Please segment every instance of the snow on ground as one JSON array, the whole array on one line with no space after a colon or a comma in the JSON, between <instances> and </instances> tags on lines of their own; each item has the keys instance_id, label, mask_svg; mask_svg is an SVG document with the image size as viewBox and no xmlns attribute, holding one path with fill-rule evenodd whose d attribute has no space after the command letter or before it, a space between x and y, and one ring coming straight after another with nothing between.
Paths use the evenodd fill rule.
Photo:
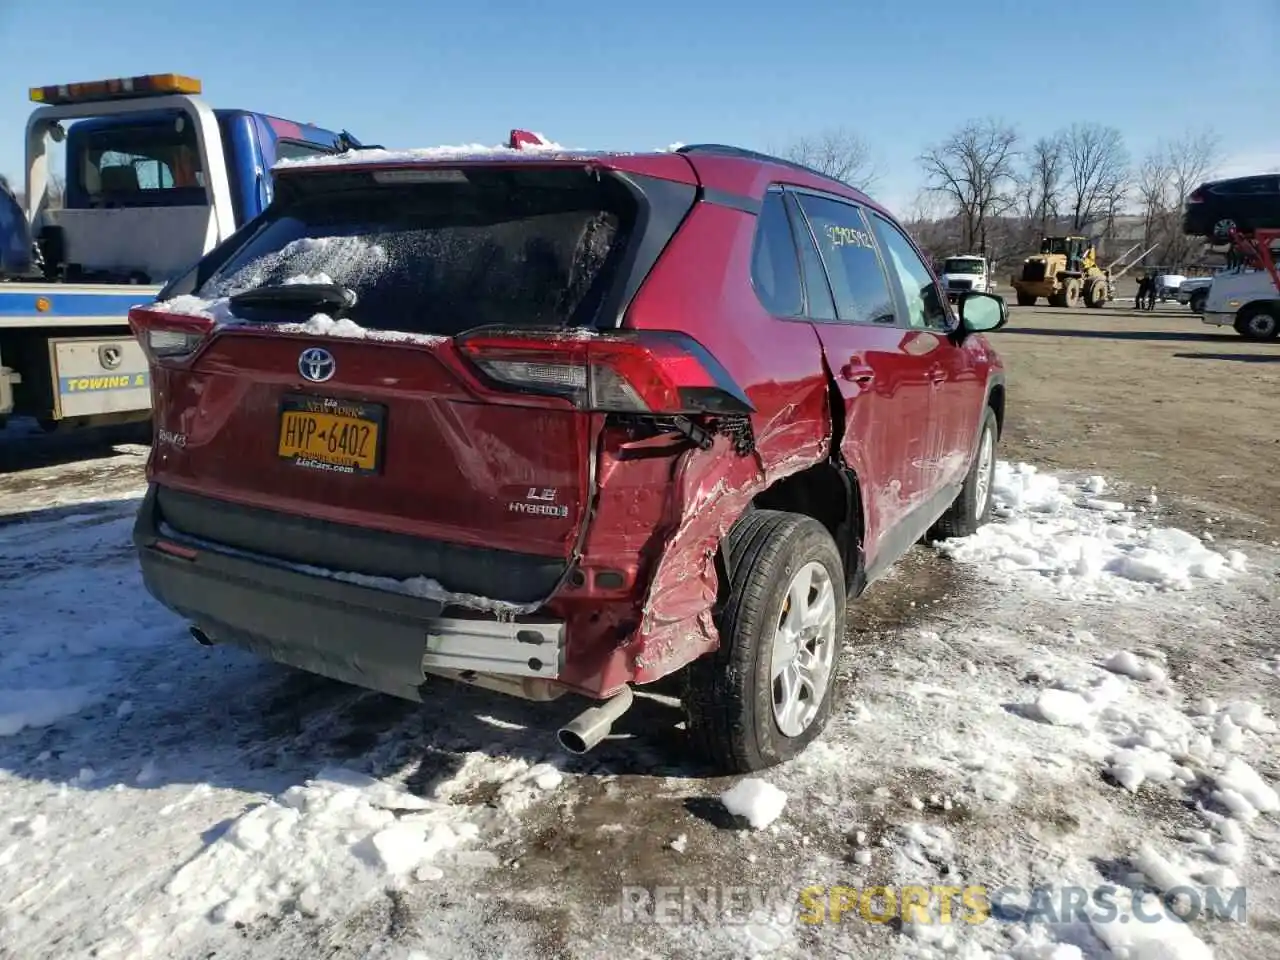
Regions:
<instances>
[{"instance_id":1,"label":"snow on ground","mask_svg":"<svg viewBox=\"0 0 1280 960\"><path fill-rule=\"evenodd\" d=\"M1128 508L1123 501L1098 499L1106 481L1096 476L1075 484L1042 473L1028 463L1015 466L999 463L993 492L999 506L996 512L1006 522L987 525L974 536L942 545L943 552L958 560L990 566L1007 578L1026 573L1040 573L1044 586L1068 600L1100 596L1132 597L1154 589L1191 589L1196 582L1222 579L1247 568L1247 557L1239 550L1218 551L1193 535L1180 530L1137 523L1141 511Z\"/></svg>"},{"instance_id":2,"label":"snow on ground","mask_svg":"<svg viewBox=\"0 0 1280 960\"><path fill-rule=\"evenodd\" d=\"M997 489L1001 519L967 540L916 552L851 610L843 695L828 733L796 760L754 778L707 779L680 754L679 715L661 695L640 696L613 739L582 759L557 754L552 731L581 704L533 705L447 685L424 706L372 695L226 650L202 648L143 592L128 539L136 502L138 456L128 450L99 466L69 465L0 478L0 510L56 497L65 501L0 527L0 904L0 957L334 956L387 958L843 956L1030 960L1272 958L1280 951L1280 845L1277 555L1258 546L1211 544L1160 527L1154 502L1139 511L1100 477L1074 480L1001 464ZM985 922L924 923L939 912L865 920L860 891L887 883L905 903L907 886L956 888L955 917L966 917L965 888L998 892L1005 909ZM1247 920L1210 915L1205 889L1247 892ZM1107 884L1113 909L1064 910L1063 897ZM1163 895L1193 917L1184 923L1158 901ZM1157 922L1123 922L1137 906ZM115 479L105 492L91 489L107 469Z\"/></svg>"}]
</instances>

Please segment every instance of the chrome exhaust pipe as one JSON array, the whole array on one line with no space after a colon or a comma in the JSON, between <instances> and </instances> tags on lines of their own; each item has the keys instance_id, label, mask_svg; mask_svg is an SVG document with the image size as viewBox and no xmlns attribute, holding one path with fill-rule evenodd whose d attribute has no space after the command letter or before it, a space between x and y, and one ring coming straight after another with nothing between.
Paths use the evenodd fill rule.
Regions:
<instances>
[{"instance_id":1,"label":"chrome exhaust pipe","mask_svg":"<svg viewBox=\"0 0 1280 960\"><path fill-rule=\"evenodd\" d=\"M632 706L633 698L632 688L628 686L613 697L599 705L586 710L573 720L559 729L557 735L560 745L568 752L579 755L584 754L593 748L609 734L614 723Z\"/></svg>"}]
</instances>

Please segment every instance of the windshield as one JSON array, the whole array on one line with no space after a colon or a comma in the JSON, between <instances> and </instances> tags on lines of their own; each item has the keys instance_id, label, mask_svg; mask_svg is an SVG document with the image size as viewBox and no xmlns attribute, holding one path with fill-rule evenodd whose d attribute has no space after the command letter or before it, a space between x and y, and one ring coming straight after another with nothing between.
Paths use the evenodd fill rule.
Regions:
<instances>
[{"instance_id":1,"label":"windshield","mask_svg":"<svg viewBox=\"0 0 1280 960\"><path fill-rule=\"evenodd\" d=\"M204 173L194 125L184 116L176 114L172 119L116 125L82 132L72 138L68 167L74 179L74 196L87 207L116 207L205 205Z\"/></svg>"},{"instance_id":2,"label":"windshield","mask_svg":"<svg viewBox=\"0 0 1280 960\"><path fill-rule=\"evenodd\" d=\"M949 274L962 274L981 275L983 266L981 261L972 259L947 259L944 264L944 268L943 272Z\"/></svg>"},{"instance_id":3,"label":"windshield","mask_svg":"<svg viewBox=\"0 0 1280 960\"><path fill-rule=\"evenodd\" d=\"M258 287L302 283L337 283L356 293L356 303L344 315L363 328L450 336L482 325L527 326L589 325L609 259L630 219L624 187L609 178L598 180L574 173L470 172L471 183L381 187L318 193L293 201L201 286L197 294L206 299L226 297Z\"/></svg>"}]
</instances>

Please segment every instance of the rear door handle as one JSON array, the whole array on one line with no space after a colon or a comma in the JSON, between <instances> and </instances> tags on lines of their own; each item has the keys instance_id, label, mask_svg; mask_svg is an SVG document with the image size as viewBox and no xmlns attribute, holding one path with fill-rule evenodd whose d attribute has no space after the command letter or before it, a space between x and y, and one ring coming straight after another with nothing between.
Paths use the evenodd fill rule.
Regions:
<instances>
[{"instance_id":1,"label":"rear door handle","mask_svg":"<svg viewBox=\"0 0 1280 960\"><path fill-rule=\"evenodd\" d=\"M850 363L843 366L841 370L841 376L845 379L860 384L866 384L874 381L874 373L871 368L858 364Z\"/></svg>"}]
</instances>

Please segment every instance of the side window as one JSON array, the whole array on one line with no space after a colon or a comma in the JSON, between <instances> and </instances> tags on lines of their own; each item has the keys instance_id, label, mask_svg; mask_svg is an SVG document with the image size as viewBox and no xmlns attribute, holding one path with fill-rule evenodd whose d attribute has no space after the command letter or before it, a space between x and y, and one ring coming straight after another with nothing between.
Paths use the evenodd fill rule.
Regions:
<instances>
[{"instance_id":1,"label":"side window","mask_svg":"<svg viewBox=\"0 0 1280 960\"><path fill-rule=\"evenodd\" d=\"M947 329L948 315L945 303L930 272L909 241L898 229L878 215L872 215L870 219L890 266L900 285L906 306L909 325L914 328Z\"/></svg>"},{"instance_id":2,"label":"side window","mask_svg":"<svg viewBox=\"0 0 1280 960\"><path fill-rule=\"evenodd\" d=\"M766 194L757 222L752 265L752 283L763 306L774 316L792 317L801 315L804 309L798 259L789 221L781 192L770 191Z\"/></svg>"},{"instance_id":3,"label":"side window","mask_svg":"<svg viewBox=\"0 0 1280 960\"><path fill-rule=\"evenodd\" d=\"M1265 177L1253 177L1226 184L1219 188L1215 192L1230 196L1260 195L1274 193L1278 187L1275 178Z\"/></svg>"},{"instance_id":4,"label":"side window","mask_svg":"<svg viewBox=\"0 0 1280 960\"><path fill-rule=\"evenodd\" d=\"M859 208L850 204L811 195L800 195L799 200L830 281L839 320L855 322L895 323L897 319L894 303L873 239Z\"/></svg>"},{"instance_id":5,"label":"side window","mask_svg":"<svg viewBox=\"0 0 1280 960\"><path fill-rule=\"evenodd\" d=\"M795 204L793 196L788 199L788 208L796 228L796 241L800 252L802 276L806 297L807 306L805 314L808 318L821 321L835 321L837 316L827 276L808 227Z\"/></svg>"}]
</instances>

